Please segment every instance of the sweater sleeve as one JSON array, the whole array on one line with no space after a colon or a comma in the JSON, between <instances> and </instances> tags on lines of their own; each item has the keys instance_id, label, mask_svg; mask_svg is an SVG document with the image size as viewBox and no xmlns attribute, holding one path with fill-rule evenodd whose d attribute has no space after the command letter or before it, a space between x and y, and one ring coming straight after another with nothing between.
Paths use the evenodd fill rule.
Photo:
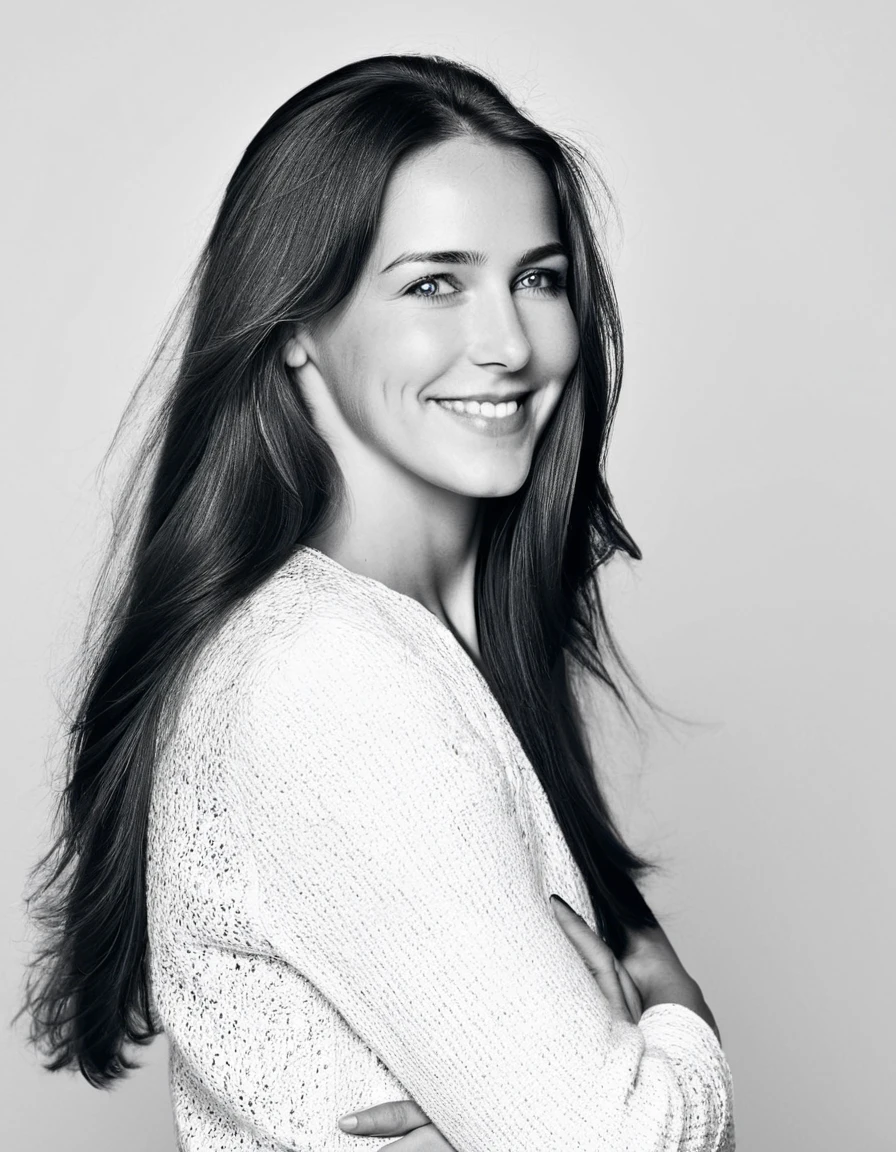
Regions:
<instances>
[{"instance_id":1,"label":"sweater sleeve","mask_svg":"<svg viewBox=\"0 0 896 1152\"><path fill-rule=\"evenodd\" d=\"M430 669L387 633L328 618L312 617L291 654L253 692L240 723L243 745L239 786L257 871L258 914L275 955L313 983L398 1079L458 1152L635 1152L728 1152L732 1145L730 1074L713 1032L693 1012L676 1005L646 1013L643 1027L614 1019L602 993L554 918L517 819L509 783L486 731L458 706L448 669ZM346 1109L367 1107L379 1101L345 1101Z\"/></svg>"}]
</instances>

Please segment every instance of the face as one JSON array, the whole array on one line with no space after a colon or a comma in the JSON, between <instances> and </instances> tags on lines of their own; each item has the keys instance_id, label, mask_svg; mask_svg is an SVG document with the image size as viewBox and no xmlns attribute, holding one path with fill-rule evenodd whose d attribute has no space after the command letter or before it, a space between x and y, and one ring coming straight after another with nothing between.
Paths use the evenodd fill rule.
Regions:
<instances>
[{"instance_id":1,"label":"face","mask_svg":"<svg viewBox=\"0 0 896 1152\"><path fill-rule=\"evenodd\" d=\"M380 226L366 267L349 297L310 332L300 329L287 346L286 360L295 368L316 422L348 478L362 484L374 469L474 498L506 495L518 490L529 473L534 450L578 356L578 331L565 290L569 260L560 243L555 197L545 174L528 153L463 136L432 147L400 164L387 184Z\"/></svg>"}]
</instances>

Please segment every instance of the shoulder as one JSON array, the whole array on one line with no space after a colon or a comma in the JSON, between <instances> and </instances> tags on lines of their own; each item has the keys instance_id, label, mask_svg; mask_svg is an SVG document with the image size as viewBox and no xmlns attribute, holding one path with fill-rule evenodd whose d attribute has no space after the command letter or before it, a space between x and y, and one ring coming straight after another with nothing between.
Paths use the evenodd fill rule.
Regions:
<instances>
[{"instance_id":1,"label":"shoulder","mask_svg":"<svg viewBox=\"0 0 896 1152\"><path fill-rule=\"evenodd\" d=\"M457 643L448 631L423 605L368 578L351 573L325 558L315 559L300 549L276 578L260 591L247 611L248 630L256 639L251 679L263 696L306 692L325 699L337 711L341 703L368 711L374 699L381 706L411 707L414 703L431 705L439 699L453 700L470 689L469 670L460 659Z\"/></svg>"},{"instance_id":2,"label":"shoulder","mask_svg":"<svg viewBox=\"0 0 896 1152\"><path fill-rule=\"evenodd\" d=\"M299 550L237 607L207 645L188 684L188 711L216 712L221 723L249 738L275 721L278 734L286 738L300 725L305 738L333 742L339 734L366 733L370 740L398 725L454 732L468 727L469 695L474 686L448 630L417 602Z\"/></svg>"},{"instance_id":3,"label":"shoulder","mask_svg":"<svg viewBox=\"0 0 896 1152\"><path fill-rule=\"evenodd\" d=\"M413 661L415 651L426 665L418 622L408 618L407 608L373 595L366 582L340 577L299 550L231 610L204 643L190 670L188 696L219 699L222 706L235 707L258 691L273 692L283 680L316 679L328 673L347 682L374 669L398 671Z\"/></svg>"},{"instance_id":4,"label":"shoulder","mask_svg":"<svg viewBox=\"0 0 896 1152\"><path fill-rule=\"evenodd\" d=\"M178 733L159 783L157 806L183 795L225 811L241 842L264 856L271 842L310 852L319 832L322 852L329 858L339 829L351 827L354 839L378 835L397 838L422 821L431 829L465 828L475 812L478 819L513 808L513 796L503 765L502 751L478 711L480 703L453 636L424 609L350 580L336 590L311 577L307 582L292 571L245 602L240 618L223 630L178 722ZM203 821L182 820L187 834Z\"/></svg>"},{"instance_id":5,"label":"shoulder","mask_svg":"<svg viewBox=\"0 0 896 1152\"><path fill-rule=\"evenodd\" d=\"M290 642L256 668L251 687L242 695L243 715L248 730L254 722L269 723L276 718L279 735L288 740L299 733L323 746L362 741L368 748L379 739L397 740L411 736L420 745L440 734L472 733L468 707L464 707L455 667L431 626L420 628L376 611L360 612L356 604L315 604Z\"/></svg>"},{"instance_id":6,"label":"shoulder","mask_svg":"<svg viewBox=\"0 0 896 1152\"><path fill-rule=\"evenodd\" d=\"M453 637L420 605L328 570L298 554L241 603L209 644L191 678L177 721L177 747L189 745L190 755L201 746L211 753L220 771L271 779L281 771L295 774L326 762L342 771L372 772L377 763L460 761L466 767L482 763L495 753L489 735L477 718L481 710Z\"/></svg>"},{"instance_id":7,"label":"shoulder","mask_svg":"<svg viewBox=\"0 0 896 1152\"><path fill-rule=\"evenodd\" d=\"M234 725L229 787L239 798L240 810L255 843L285 831L293 853L301 843L307 852L319 833L327 860L354 841L356 851L378 836L393 844L418 826L429 828L433 837L466 828L474 812L478 820L513 809L513 797L498 745L452 686L444 665L427 662L406 635L369 620L312 611L297 641L242 700Z\"/></svg>"}]
</instances>

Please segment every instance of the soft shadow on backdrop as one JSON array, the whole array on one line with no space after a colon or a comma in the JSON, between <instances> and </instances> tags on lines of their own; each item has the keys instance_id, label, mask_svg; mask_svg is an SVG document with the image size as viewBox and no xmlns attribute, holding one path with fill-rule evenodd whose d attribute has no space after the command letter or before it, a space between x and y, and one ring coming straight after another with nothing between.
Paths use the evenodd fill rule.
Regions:
<instances>
[{"instance_id":1,"label":"soft shadow on backdrop","mask_svg":"<svg viewBox=\"0 0 896 1152\"><path fill-rule=\"evenodd\" d=\"M50 811L46 783L58 750L54 693L62 692L106 527L95 474L128 397L198 252L239 152L275 107L300 87L349 60L389 51L436 51L488 68L535 117L592 148L616 196L625 230L610 239L627 340L625 377L608 470L617 505L646 558L607 570L608 601L620 641L649 688L667 706L702 722L691 730L654 728L645 748L618 732L604 734L604 777L633 841L667 865L647 894L716 1014L734 1075L739 1147L767 1152L892 1148L890 1056L894 789L888 708L892 693L894 555L890 458L894 421L894 297L892 8L881 3L565 3L341 4L160 0L152 6L54 0L7 16L3 180L5 375L3 435L5 796L0 806L4 932L1 1010L6 1021L16 1008L26 944L19 900ZM86 1152L174 1152L162 1038L143 1054L147 1067L107 1095L70 1076L49 1076L8 1027L0 1045L6 1100L0 1131L18 1147Z\"/></svg>"}]
</instances>

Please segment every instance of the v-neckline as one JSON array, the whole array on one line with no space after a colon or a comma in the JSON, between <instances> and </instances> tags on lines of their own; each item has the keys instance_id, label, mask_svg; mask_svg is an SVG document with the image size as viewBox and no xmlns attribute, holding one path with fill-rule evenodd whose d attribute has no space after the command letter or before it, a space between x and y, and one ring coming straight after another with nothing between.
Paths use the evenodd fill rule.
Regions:
<instances>
[{"instance_id":1,"label":"v-neckline","mask_svg":"<svg viewBox=\"0 0 896 1152\"><path fill-rule=\"evenodd\" d=\"M435 625L435 635L439 635L449 646L457 648L471 667L483 686L492 694L492 690L487 680L468 650L452 629L433 612L414 597L398 591L377 578L356 572L327 554L308 544L300 546L296 554L305 553L310 554L331 569L336 571L345 577L365 585L385 599L408 608L422 618L427 618L430 626Z\"/></svg>"},{"instance_id":2,"label":"v-neckline","mask_svg":"<svg viewBox=\"0 0 896 1152\"><path fill-rule=\"evenodd\" d=\"M407 610L423 621L434 638L454 660L460 660L463 666L472 676L479 691L492 707L500 728L509 741L515 757L521 766L526 765L528 771L534 771L517 733L500 704L492 687L469 653L450 628L429 609L418 600L389 586L376 578L356 572L318 549L306 544L299 547L292 558L293 562L305 555L309 556L313 562L334 572L342 578L364 587L384 601Z\"/></svg>"}]
</instances>

